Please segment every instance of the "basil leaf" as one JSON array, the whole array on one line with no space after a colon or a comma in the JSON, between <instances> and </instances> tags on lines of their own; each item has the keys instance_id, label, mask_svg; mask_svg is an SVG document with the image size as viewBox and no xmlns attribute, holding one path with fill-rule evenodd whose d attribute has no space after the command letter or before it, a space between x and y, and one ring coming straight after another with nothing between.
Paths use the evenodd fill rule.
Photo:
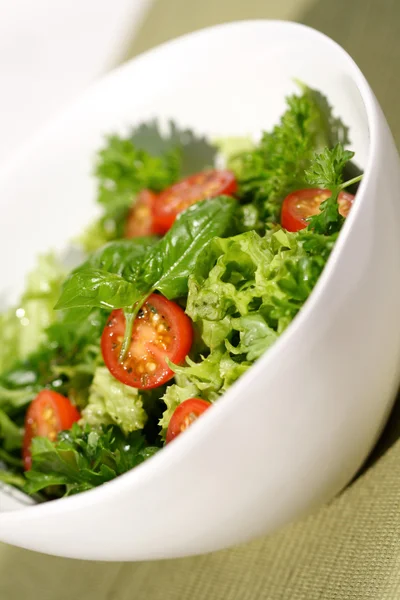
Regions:
<instances>
[{"instance_id":1,"label":"basil leaf","mask_svg":"<svg viewBox=\"0 0 400 600\"><path fill-rule=\"evenodd\" d=\"M138 286L126 280L119 275L95 269L88 268L72 273L65 281L61 295L54 309L67 309L86 306L112 309L116 309L131 306L137 302L143 295Z\"/></svg>"},{"instance_id":2,"label":"basil leaf","mask_svg":"<svg viewBox=\"0 0 400 600\"><path fill-rule=\"evenodd\" d=\"M167 233L150 251L144 262L142 270L142 280L149 290L157 290L169 299L176 298L187 294L188 288L188 278L192 271L200 253L208 242L213 238L225 235L230 229L238 203L231 197L221 196L203 201L195 204L180 214L172 227Z\"/></svg>"},{"instance_id":3,"label":"basil leaf","mask_svg":"<svg viewBox=\"0 0 400 600\"><path fill-rule=\"evenodd\" d=\"M90 268L117 274L130 281L135 281L141 267L143 259L149 248L153 246L158 241L158 237L140 237L142 238L126 239L108 243L90 256L88 260L74 271Z\"/></svg>"},{"instance_id":4,"label":"basil leaf","mask_svg":"<svg viewBox=\"0 0 400 600\"><path fill-rule=\"evenodd\" d=\"M192 271L200 253L212 238L225 235L231 227L238 204L233 198L222 196L197 203L179 215L169 232L156 244L151 246L149 240L138 242L121 241L110 244L97 253L78 269L71 273L65 282L56 309L69 309L79 307L95 307L111 309L135 307L136 313L147 296L156 290L170 299L186 295L188 288L188 278Z\"/></svg>"}]
</instances>

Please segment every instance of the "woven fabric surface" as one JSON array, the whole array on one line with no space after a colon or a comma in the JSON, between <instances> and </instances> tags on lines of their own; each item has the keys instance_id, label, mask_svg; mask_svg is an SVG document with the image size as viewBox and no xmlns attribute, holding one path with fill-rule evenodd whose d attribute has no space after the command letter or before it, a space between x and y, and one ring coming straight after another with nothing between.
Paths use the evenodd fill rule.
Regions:
<instances>
[{"instance_id":1,"label":"woven fabric surface","mask_svg":"<svg viewBox=\"0 0 400 600\"><path fill-rule=\"evenodd\" d=\"M189 600L398 600L400 596L400 440L400 409L398 404L389 425L367 468L340 496L308 517L281 530L273 535L240 547L199 557L145 563L111 564L76 561L45 556L0 544L0 600ZM166 40L191 30L224 21L249 18L279 18L297 20L327 33L347 49L363 70L380 100L396 139L400 143L400 112L398 108L400 52L400 0L267 0L157 0L154 5L131 49L131 56Z\"/></svg>"}]
</instances>

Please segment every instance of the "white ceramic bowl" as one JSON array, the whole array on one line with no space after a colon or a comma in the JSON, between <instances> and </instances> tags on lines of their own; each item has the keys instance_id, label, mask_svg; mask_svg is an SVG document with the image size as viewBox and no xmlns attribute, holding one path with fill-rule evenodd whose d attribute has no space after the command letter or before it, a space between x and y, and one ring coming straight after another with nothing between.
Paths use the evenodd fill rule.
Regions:
<instances>
[{"instance_id":1,"label":"white ceramic bowl","mask_svg":"<svg viewBox=\"0 0 400 600\"><path fill-rule=\"evenodd\" d=\"M351 127L352 147L366 172L355 203L324 273L304 309L271 350L207 413L184 435L145 464L98 489L77 496L0 514L0 540L43 552L77 558L109 560L131 560L182 556L215 550L265 534L331 498L353 477L373 446L388 416L399 380L400 356L400 244L399 161L388 127L368 83L350 57L330 39L309 28L290 22L237 22L188 35L145 54L104 78L14 160L0 177L2 285L18 286L37 252L62 245L94 215L94 184L90 176L93 154L101 143L103 134L154 116L171 117L202 132L219 135L257 133L275 123L284 107L284 96L294 90L293 76L327 93L337 112Z\"/></svg>"}]
</instances>

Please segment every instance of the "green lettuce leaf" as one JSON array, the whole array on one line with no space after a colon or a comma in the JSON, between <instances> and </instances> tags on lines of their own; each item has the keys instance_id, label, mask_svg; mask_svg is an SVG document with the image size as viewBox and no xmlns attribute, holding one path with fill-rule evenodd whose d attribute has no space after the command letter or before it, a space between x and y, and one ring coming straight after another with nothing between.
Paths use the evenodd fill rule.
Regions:
<instances>
[{"instance_id":1,"label":"green lettuce leaf","mask_svg":"<svg viewBox=\"0 0 400 600\"><path fill-rule=\"evenodd\" d=\"M147 415L143 407L143 401L140 393L137 389L124 385L113 377L106 367L97 367L90 390L87 406L83 409L82 414L83 422L92 426L105 425L118 425L122 430L126 434L136 430L143 429L147 419Z\"/></svg>"},{"instance_id":2,"label":"green lettuce leaf","mask_svg":"<svg viewBox=\"0 0 400 600\"><path fill-rule=\"evenodd\" d=\"M179 384L173 384L167 387L162 399L166 406L166 407L159 421L159 424L161 428L161 435L164 440L165 438L166 432L173 413L179 404L190 398L199 396L199 390L195 385L184 378L182 378Z\"/></svg>"},{"instance_id":3,"label":"green lettuce leaf","mask_svg":"<svg viewBox=\"0 0 400 600\"><path fill-rule=\"evenodd\" d=\"M59 295L62 283L65 276L65 271L53 254L39 256L35 269L27 275L26 289L18 306L8 310L0 316L0 325L2 333L2 343L0 347L0 373L9 369L16 360L23 359L36 350L47 340L46 330L54 321L56 317L53 307Z\"/></svg>"},{"instance_id":4,"label":"green lettuce leaf","mask_svg":"<svg viewBox=\"0 0 400 600\"><path fill-rule=\"evenodd\" d=\"M159 422L161 429L161 437L165 439L167 429L173 413L179 404L188 398L197 397L212 402L216 401L249 367L251 363L246 361L236 362L222 346L205 357L199 356L199 361L195 362L187 357L185 366L170 365L175 373L175 383L168 387L162 399L167 407L164 411Z\"/></svg>"},{"instance_id":5,"label":"green lettuce leaf","mask_svg":"<svg viewBox=\"0 0 400 600\"><path fill-rule=\"evenodd\" d=\"M277 333L281 333L298 312L314 286L324 266L333 242L328 236L324 242L327 249L323 257L307 249L305 243L310 237L277 229L268 231L263 238L254 232L249 232L226 239L214 239L199 258L195 271L189 280L189 291L187 305L187 312L194 322L198 324L207 347L215 347L218 337L216 329L232 343L229 337L235 332L236 339L244 336L245 327L243 321L236 319L255 313L261 315L267 326ZM319 247L323 242L319 238Z\"/></svg>"},{"instance_id":6,"label":"green lettuce leaf","mask_svg":"<svg viewBox=\"0 0 400 600\"><path fill-rule=\"evenodd\" d=\"M200 254L190 277L186 310L203 342L204 349L195 362L188 357L185 365L172 366L175 373L175 384L169 386L163 398L167 407L162 416L160 423L164 437L173 412L181 401L194 396L213 402L233 384L276 340L297 314L310 294L324 267L337 236L324 236L304 231L297 233L289 233L279 227L269 231L262 237L255 232L248 232L228 238L214 238Z\"/></svg>"},{"instance_id":7,"label":"green lettuce leaf","mask_svg":"<svg viewBox=\"0 0 400 600\"><path fill-rule=\"evenodd\" d=\"M2 333L2 342L0 346L0 374L11 367L15 360L19 358L21 354L20 345L20 339L21 323L16 314L16 308L12 308L0 314L0 330Z\"/></svg>"}]
</instances>

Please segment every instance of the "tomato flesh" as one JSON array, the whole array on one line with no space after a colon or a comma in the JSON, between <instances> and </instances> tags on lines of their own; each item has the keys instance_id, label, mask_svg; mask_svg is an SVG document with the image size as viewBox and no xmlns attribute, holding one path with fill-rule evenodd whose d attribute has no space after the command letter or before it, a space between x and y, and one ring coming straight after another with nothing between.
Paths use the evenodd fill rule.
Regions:
<instances>
[{"instance_id":1,"label":"tomato flesh","mask_svg":"<svg viewBox=\"0 0 400 600\"><path fill-rule=\"evenodd\" d=\"M187 429L201 414L211 406L210 403L198 398L190 398L179 405L174 412L171 418L166 435L166 443L168 443L177 437L181 433Z\"/></svg>"},{"instance_id":2,"label":"tomato flesh","mask_svg":"<svg viewBox=\"0 0 400 600\"><path fill-rule=\"evenodd\" d=\"M331 196L331 191L317 188L311 188L309 189L304 189L293 192L286 197L282 205L281 220L282 227L291 232L298 231L307 227L308 223L307 218L316 215L320 213L320 204ZM338 199L339 209L339 213L346 218L353 203L355 196L347 192L341 192Z\"/></svg>"},{"instance_id":3,"label":"tomato flesh","mask_svg":"<svg viewBox=\"0 0 400 600\"><path fill-rule=\"evenodd\" d=\"M193 338L193 331L191 322L180 306L158 294L152 294L144 304L134 322L130 345L124 359L121 363L119 357L125 329L125 318L122 310L116 310L112 312L102 334L101 347L105 364L113 376L124 384L140 389L149 389L161 386L173 377L174 373L167 364L166 359L176 364L182 363L190 350Z\"/></svg>"},{"instance_id":4,"label":"tomato flesh","mask_svg":"<svg viewBox=\"0 0 400 600\"><path fill-rule=\"evenodd\" d=\"M134 204L130 210L127 219L125 229L125 238L141 237L153 234L153 224L152 209L156 194L149 190L145 189L140 192Z\"/></svg>"},{"instance_id":5,"label":"tomato flesh","mask_svg":"<svg viewBox=\"0 0 400 600\"><path fill-rule=\"evenodd\" d=\"M236 193L237 189L237 183L234 175L231 171L225 170L210 170L195 174L182 180L171 186L159 194L156 198L153 205L153 227L154 233L163 234L169 230L173 224L178 214L193 204L201 200L222 195L232 195Z\"/></svg>"},{"instance_id":6,"label":"tomato flesh","mask_svg":"<svg viewBox=\"0 0 400 600\"><path fill-rule=\"evenodd\" d=\"M31 451L31 446L32 438L38 436L47 438L51 441L55 441L58 433L63 430L70 429L74 423L80 419L80 414L76 407L72 405L68 398L50 390L42 390L31 403L26 414L25 421L25 429L22 452L24 465L25 470L29 470L32 464Z\"/></svg>"}]
</instances>

